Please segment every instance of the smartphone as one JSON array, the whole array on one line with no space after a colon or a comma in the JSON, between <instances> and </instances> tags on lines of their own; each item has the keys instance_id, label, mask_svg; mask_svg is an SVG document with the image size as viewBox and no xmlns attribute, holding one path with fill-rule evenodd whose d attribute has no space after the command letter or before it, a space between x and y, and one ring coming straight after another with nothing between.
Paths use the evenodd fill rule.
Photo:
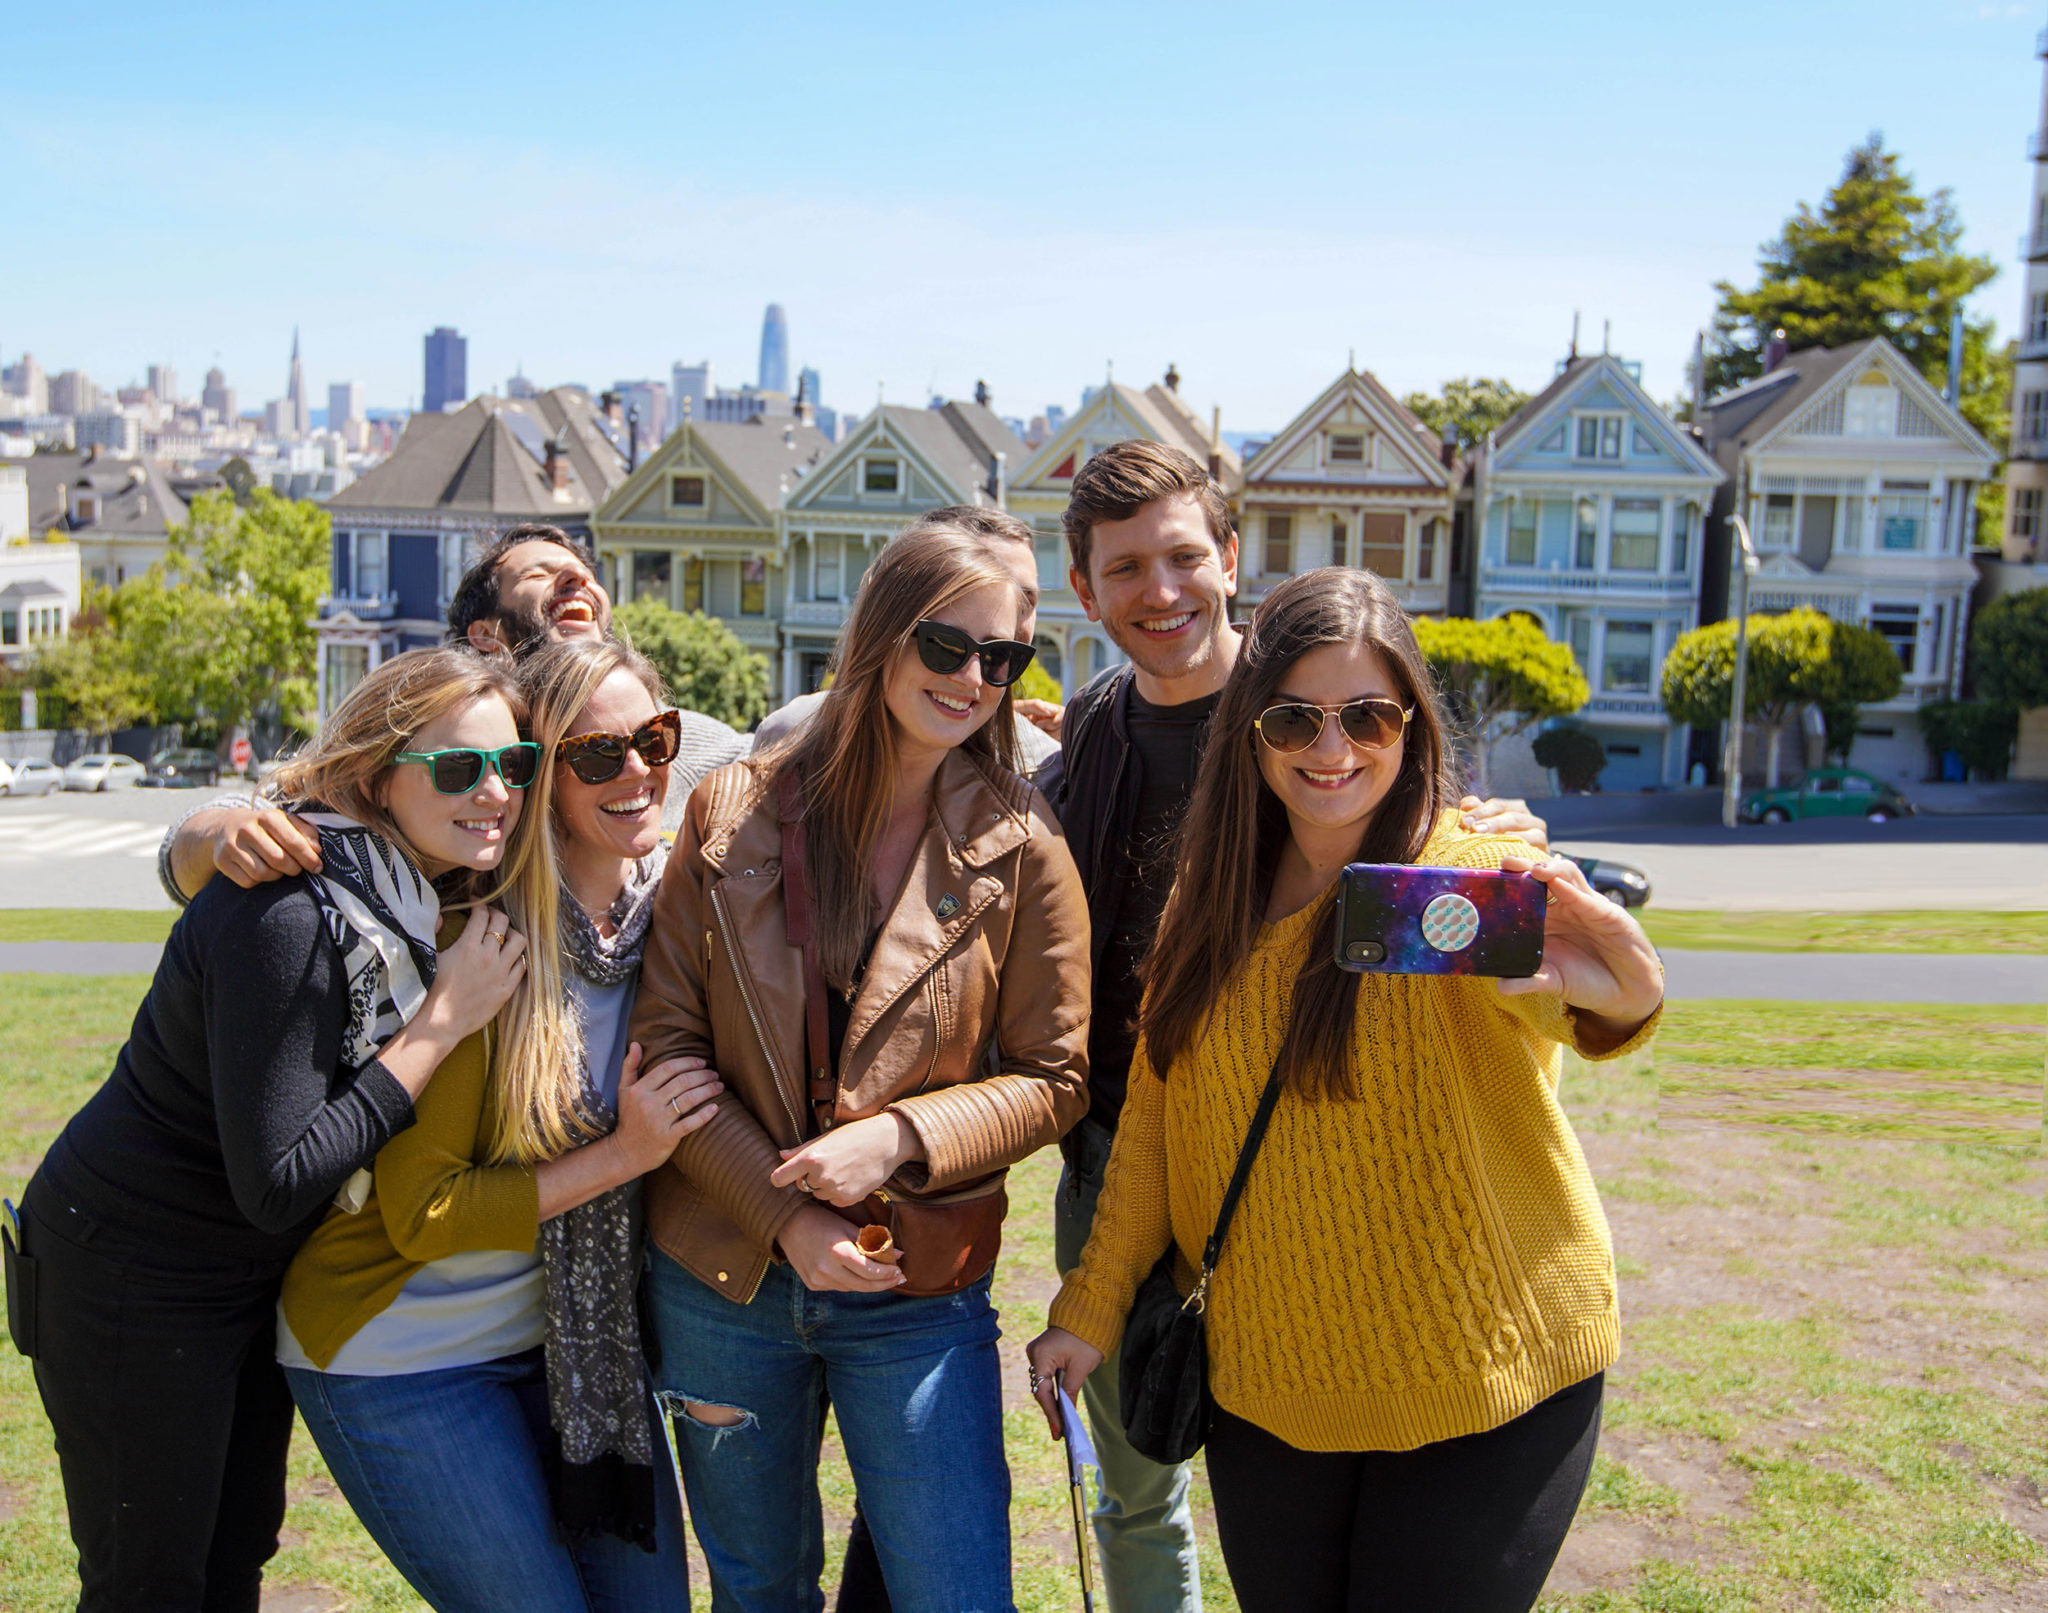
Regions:
<instances>
[{"instance_id":1,"label":"smartphone","mask_svg":"<svg viewBox=\"0 0 2048 1613\"><path fill-rule=\"evenodd\" d=\"M1402 865L1352 864L1341 875L1337 964L1355 972L1398 974L1460 974L1508 978L1533 976L1542 963L1546 901L1545 885L1523 872L1463 870Z\"/></svg>"}]
</instances>

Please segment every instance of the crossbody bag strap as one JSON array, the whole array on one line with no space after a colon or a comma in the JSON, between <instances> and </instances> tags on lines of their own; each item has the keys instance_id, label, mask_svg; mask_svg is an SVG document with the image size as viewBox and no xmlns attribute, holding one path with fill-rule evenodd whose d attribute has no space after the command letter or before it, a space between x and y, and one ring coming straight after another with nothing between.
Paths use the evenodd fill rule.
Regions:
<instances>
[{"instance_id":1,"label":"crossbody bag strap","mask_svg":"<svg viewBox=\"0 0 2048 1613\"><path fill-rule=\"evenodd\" d=\"M1196 1286L1184 1304L1199 1311L1205 1307L1207 1289L1220 1255L1221 1248L1243 1192L1281 1092L1281 1070L1276 1061L1253 1116L1219 1211L1215 1227L1204 1248L1201 1268Z\"/></svg>"},{"instance_id":2,"label":"crossbody bag strap","mask_svg":"<svg viewBox=\"0 0 2048 1613\"><path fill-rule=\"evenodd\" d=\"M832 1068L827 1000L814 927L807 873L807 837L804 829L801 782L795 765L784 766L778 781L778 813L782 847L782 890L788 943L801 948L805 991L807 1090L817 1128L823 1130L835 1110L837 1094Z\"/></svg>"}]
</instances>

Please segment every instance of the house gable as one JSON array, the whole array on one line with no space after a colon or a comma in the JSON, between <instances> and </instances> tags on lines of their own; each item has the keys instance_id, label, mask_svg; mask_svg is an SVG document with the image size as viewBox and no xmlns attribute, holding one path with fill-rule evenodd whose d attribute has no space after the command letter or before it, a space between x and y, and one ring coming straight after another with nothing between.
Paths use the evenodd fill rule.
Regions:
<instances>
[{"instance_id":1,"label":"house gable","mask_svg":"<svg viewBox=\"0 0 2048 1613\"><path fill-rule=\"evenodd\" d=\"M1156 425L1143 419L1115 385L1104 385L1090 402L1040 447L1009 481L1013 493L1041 493L1065 498L1080 467L1105 447L1134 438L1162 440Z\"/></svg>"},{"instance_id":2,"label":"house gable","mask_svg":"<svg viewBox=\"0 0 2048 1613\"><path fill-rule=\"evenodd\" d=\"M1311 480L1324 483L1423 485L1444 490L1451 485L1452 472L1443 465L1422 423L1368 373L1347 370L1268 443L1244 469L1247 494L1255 494L1261 484Z\"/></svg>"},{"instance_id":3,"label":"house gable","mask_svg":"<svg viewBox=\"0 0 2048 1613\"><path fill-rule=\"evenodd\" d=\"M1949 404L1889 342L1874 337L1864 350L1749 445L1752 454L1776 448L1897 444L1909 450L1916 446L1996 459L1993 450L1960 413Z\"/></svg>"},{"instance_id":4,"label":"house gable","mask_svg":"<svg viewBox=\"0 0 2048 1613\"><path fill-rule=\"evenodd\" d=\"M892 428L888 408L878 408L792 491L785 507L794 515L823 511L906 518L937 506L975 502L973 489L957 488L906 433Z\"/></svg>"},{"instance_id":5,"label":"house gable","mask_svg":"<svg viewBox=\"0 0 2048 1613\"><path fill-rule=\"evenodd\" d=\"M751 527L770 530L774 520L688 422L673 432L603 504L593 517L594 526L673 526L683 531L705 528Z\"/></svg>"},{"instance_id":6,"label":"house gable","mask_svg":"<svg viewBox=\"0 0 2048 1613\"><path fill-rule=\"evenodd\" d=\"M1717 484L1724 475L1703 450L1654 402L1617 358L1604 354L1582 362L1583 367L1527 406L1496 433L1489 470L1495 476L1517 471L1696 476ZM1582 453L1582 437L1593 452Z\"/></svg>"}]
</instances>

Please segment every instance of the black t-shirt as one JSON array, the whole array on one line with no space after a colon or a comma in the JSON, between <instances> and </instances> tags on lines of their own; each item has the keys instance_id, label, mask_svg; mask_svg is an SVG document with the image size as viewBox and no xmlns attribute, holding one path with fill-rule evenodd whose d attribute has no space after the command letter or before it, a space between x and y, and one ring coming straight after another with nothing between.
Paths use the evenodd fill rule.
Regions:
<instances>
[{"instance_id":1,"label":"black t-shirt","mask_svg":"<svg viewBox=\"0 0 2048 1613\"><path fill-rule=\"evenodd\" d=\"M1139 784L1131 833L1125 843L1105 846L1096 878L1113 880L1120 896L1094 978L1090 1046L1090 1118L1113 1129L1121 1112L1135 1040L1135 1021L1142 993L1136 970L1150 948L1173 879L1178 836L1195 777L1202 739L1220 697L1217 693L1174 706L1148 703L1132 686L1128 696L1128 730Z\"/></svg>"}]
</instances>

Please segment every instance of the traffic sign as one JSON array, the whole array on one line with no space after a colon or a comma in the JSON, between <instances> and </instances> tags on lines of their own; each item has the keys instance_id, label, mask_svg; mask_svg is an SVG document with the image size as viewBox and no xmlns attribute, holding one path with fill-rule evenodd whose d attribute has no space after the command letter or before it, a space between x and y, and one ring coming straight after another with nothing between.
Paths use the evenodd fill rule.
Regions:
<instances>
[{"instance_id":1,"label":"traffic sign","mask_svg":"<svg viewBox=\"0 0 2048 1613\"><path fill-rule=\"evenodd\" d=\"M247 769L253 757L253 748L250 740L246 737L237 737L231 742L230 753L231 765L238 771Z\"/></svg>"}]
</instances>

